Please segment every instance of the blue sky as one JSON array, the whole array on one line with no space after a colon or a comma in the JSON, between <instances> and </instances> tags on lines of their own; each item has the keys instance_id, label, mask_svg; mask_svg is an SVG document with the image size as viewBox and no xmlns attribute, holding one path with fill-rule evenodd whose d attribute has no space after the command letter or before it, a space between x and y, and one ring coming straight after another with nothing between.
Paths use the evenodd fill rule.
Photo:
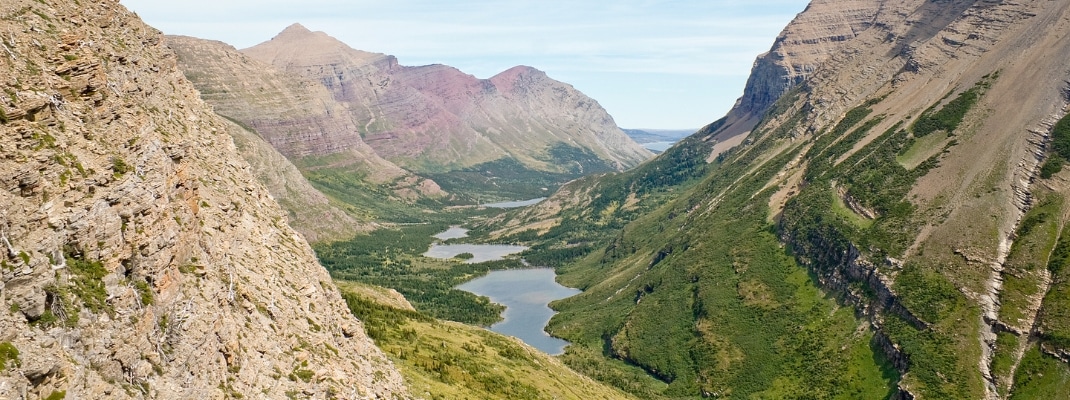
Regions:
<instances>
[{"instance_id":1,"label":"blue sky","mask_svg":"<svg viewBox=\"0 0 1070 400\"><path fill-rule=\"evenodd\" d=\"M168 34L179 34L223 41L242 49L267 40L295 21L315 31L324 31L357 49L395 55L403 65L447 64L480 78L488 78L515 65L529 65L547 72L550 77L569 83L601 103L623 128L696 129L722 116L739 97L755 56L768 50L781 29L806 6L807 0L698 0L690 1L629 0L610 2L584 0L442 1L420 0L189 0L183 1L121 0L122 4L138 13L146 22Z\"/></svg>"}]
</instances>

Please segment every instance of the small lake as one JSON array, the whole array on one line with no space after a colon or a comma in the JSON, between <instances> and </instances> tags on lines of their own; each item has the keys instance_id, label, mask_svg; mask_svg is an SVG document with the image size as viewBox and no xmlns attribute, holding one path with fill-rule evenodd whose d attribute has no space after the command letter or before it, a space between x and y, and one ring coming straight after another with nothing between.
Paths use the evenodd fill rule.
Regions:
<instances>
[{"instance_id":1,"label":"small lake","mask_svg":"<svg viewBox=\"0 0 1070 400\"><path fill-rule=\"evenodd\" d=\"M479 263L479 262L500 260L506 256L522 252L528 248L524 246L489 244L457 244L445 245L433 244L429 250L422 255L428 257L446 259L450 259L462 253L471 253L475 257L464 262L468 263Z\"/></svg>"},{"instance_id":2,"label":"small lake","mask_svg":"<svg viewBox=\"0 0 1070 400\"><path fill-rule=\"evenodd\" d=\"M534 205L546 199L545 197L538 198L529 200L504 202L485 204L481 205L484 207L493 208L499 208L504 209L524 207Z\"/></svg>"},{"instance_id":3,"label":"small lake","mask_svg":"<svg viewBox=\"0 0 1070 400\"><path fill-rule=\"evenodd\" d=\"M468 236L468 230L457 226L452 226L447 230L438 234L431 236L440 240L444 240L464 238Z\"/></svg>"},{"instance_id":4,"label":"small lake","mask_svg":"<svg viewBox=\"0 0 1070 400\"><path fill-rule=\"evenodd\" d=\"M664 142L655 142L645 143L641 145L648 150L659 152L664 152L669 148L677 142L673 141L666 141Z\"/></svg>"},{"instance_id":5,"label":"small lake","mask_svg":"<svg viewBox=\"0 0 1070 400\"><path fill-rule=\"evenodd\" d=\"M569 297L582 291L562 286L555 281L556 276L553 269L537 269L491 271L488 275L460 285L457 289L488 297L493 302L507 306L502 316L504 320L489 327L492 331L516 337L528 344L550 355L558 355L562 353L568 341L549 336L544 329L555 312L547 306L552 301Z\"/></svg>"}]
</instances>

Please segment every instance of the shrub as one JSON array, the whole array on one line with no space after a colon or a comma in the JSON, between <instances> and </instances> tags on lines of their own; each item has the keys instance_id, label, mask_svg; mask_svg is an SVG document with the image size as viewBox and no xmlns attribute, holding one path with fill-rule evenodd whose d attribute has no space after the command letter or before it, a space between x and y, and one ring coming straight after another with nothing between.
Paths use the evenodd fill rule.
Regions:
<instances>
[{"instance_id":1,"label":"shrub","mask_svg":"<svg viewBox=\"0 0 1070 400\"><path fill-rule=\"evenodd\" d=\"M1056 174L1062 170L1065 161L1059 154L1054 154L1048 158L1048 159L1042 166L1039 172L1041 178L1045 179L1049 179Z\"/></svg>"},{"instance_id":2,"label":"shrub","mask_svg":"<svg viewBox=\"0 0 1070 400\"><path fill-rule=\"evenodd\" d=\"M19 352L17 348L10 342L2 342L0 345L0 371L5 371L9 363L15 366L20 365Z\"/></svg>"}]
</instances>

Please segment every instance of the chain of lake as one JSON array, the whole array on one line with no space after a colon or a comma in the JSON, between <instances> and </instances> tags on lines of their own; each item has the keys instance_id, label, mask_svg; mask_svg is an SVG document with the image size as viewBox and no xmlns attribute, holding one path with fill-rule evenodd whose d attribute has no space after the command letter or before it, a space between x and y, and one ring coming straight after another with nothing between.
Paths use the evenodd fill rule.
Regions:
<instances>
[{"instance_id":1,"label":"chain of lake","mask_svg":"<svg viewBox=\"0 0 1070 400\"><path fill-rule=\"evenodd\" d=\"M503 334L513 336L542 351L552 355L561 354L568 342L548 335L544 329L550 319L555 313L548 305L551 301L566 298L581 292L577 289L564 287L555 281L555 271L547 268L492 271L487 275L459 285L457 289L488 297L493 302L506 306L502 321L491 326L490 330ZM508 255L519 253L528 248L521 246L474 244L441 245L436 243L424 255L428 257L448 259L462 253L471 253L474 257L466 262L470 263L497 260ZM467 231L458 227L451 227L451 229L433 236L442 240L467 237Z\"/></svg>"}]
</instances>

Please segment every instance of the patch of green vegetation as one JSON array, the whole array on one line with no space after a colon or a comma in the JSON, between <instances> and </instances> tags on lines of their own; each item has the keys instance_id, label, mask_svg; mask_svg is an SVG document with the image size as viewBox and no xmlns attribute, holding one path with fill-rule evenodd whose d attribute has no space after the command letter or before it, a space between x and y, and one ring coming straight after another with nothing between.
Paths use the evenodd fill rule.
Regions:
<instances>
[{"instance_id":1,"label":"patch of green vegetation","mask_svg":"<svg viewBox=\"0 0 1070 400\"><path fill-rule=\"evenodd\" d=\"M31 11L36 15L42 19L46 21L52 21L51 17L35 9Z\"/></svg>"},{"instance_id":2,"label":"patch of green vegetation","mask_svg":"<svg viewBox=\"0 0 1070 400\"><path fill-rule=\"evenodd\" d=\"M0 124L7 124L9 121L8 117L4 109L5 107L1 105L0 106Z\"/></svg>"},{"instance_id":3,"label":"patch of green vegetation","mask_svg":"<svg viewBox=\"0 0 1070 400\"><path fill-rule=\"evenodd\" d=\"M454 323L438 321L419 312L395 308L347 290L342 284L343 295L353 314L362 320L368 333L393 360L394 365L399 368L411 393L428 393L429 399L537 399L560 398L625 399L632 397L613 389L596 383L569 370L547 355L521 345L515 340L482 329Z\"/></svg>"},{"instance_id":4,"label":"patch of green vegetation","mask_svg":"<svg viewBox=\"0 0 1070 400\"><path fill-rule=\"evenodd\" d=\"M65 399L66 395L66 391L53 391L49 396L44 399L47 400L61 400Z\"/></svg>"},{"instance_id":5,"label":"patch of green vegetation","mask_svg":"<svg viewBox=\"0 0 1070 400\"><path fill-rule=\"evenodd\" d=\"M1060 119L1054 126L1052 132L1052 141L1051 148L1053 152L1065 160L1070 159L1070 113Z\"/></svg>"},{"instance_id":6,"label":"patch of green vegetation","mask_svg":"<svg viewBox=\"0 0 1070 400\"><path fill-rule=\"evenodd\" d=\"M959 96L945 104L937 111L939 103L935 104L921 114L915 121L911 128L913 135L918 138L923 137L937 131L943 131L949 134L953 134L963 120L966 115L980 99L984 93L998 77L998 73L986 76L971 88L963 92ZM945 98L949 97L951 92Z\"/></svg>"},{"instance_id":7,"label":"patch of green vegetation","mask_svg":"<svg viewBox=\"0 0 1070 400\"><path fill-rule=\"evenodd\" d=\"M71 293L78 297L89 310L94 313L106 312L110 314L114 311L112 307L107 301L107 293L104 284L103 279L108 273L100 261L90 261L75 257L67 257L67 267L71 274Z\"/></svg>"},{"instance_id":8,"label":"patch of green vegetation","mask_svg":"<svg viewBox=\"0 0 1070 400\"><path fill-rule=\"evenodd\" d=\"M1062 349L1070 349L1070 271L1067 267L1070 263L1070 225L1066 225L1060 233L1055 247L1048 261L1047 266L1052 275L1052 282L1048 292L1043 299L1041 311L1038 316L1039 331L1043 333L1040 339L1047 345Z\"/></svg>"},{"instance_id":9,"label":"patch of green vegetation","mask_svg":"<svg viewBox=\"0 0 1070 400\"><path fill-rule=\"evenodd\" d=\"M904 303L918 318L930 323L943 321L966 306L966 300L953 284L942 275L912 262L905 265L895 281L895 289Z\"/></svg>"},{"instance_id":10,"label":"patch of green vegetation","mask_svg":"<svg viewBox=\"0 0 1070 400\"><path fill-rule=\"evenodd\" d=\"M1009 332L998 332L991 367L992 374L999 381L1000 378L1009 377L1016 361L1016 354L1019 344L1020 338L1014 334ZM1001 384L998 388L1002 396L1006 397L1009 388Z\"/></svg>"},{"instance_id":11,"label":"patch of green vegetation","mask_svg":"<svg viewBox=\"0 0 1070 400\"><path fill-rule=\"evenodd\" d=\"M947 142L951 137L948 133L941 131L941 133L936 133L917 138L913 138L909 141L905 150L896 157L896 161L906 169L913 169L926 160L930 158L944 148L941 144Z\"/></svg>"},{"instance_id":12,"label":"patch of green vegetation","mask_svg":"<svg viewBox=\"0 0 1070 400\"><path fill-rule=\"evenodd\" d=\"M982 398L982 382L976 370L976 363L979 356L976 340L960 332L976 332L977 325L966 321L975 321L978 309L958 308L949 313L947 319L926 329L919 329L897 316L891 316L885 319L884 330L892 341L900 346L900 350L907 354L911 361L909 374L904 377L905 384L912 388L913 393L924 393L932 398L951 399Z\"/></svg>"},{"instance_id":13,"label":"patch of green vegetation","mask_svg":"<svg viewBox=\"0 0 1070 400\"><path fill-rule=\"evenodd\" d=\"M1070 113L1060 119L1053 127L1052 132L1051 154L1042 166L1040 170L1040 177L1044 179L1048 179L1060 172L1068 159L1070 159Z\"/></svg>"},{"instance_id":14,"label":"patch of green vegetation","mask_svg":"<svg viewBox=\"0 0 1070 400\"><path fill-rule=\"evenodd\" d=\"M836 214L859 229L867 229L873 225L873 221L863 216L858 214L849 208L847 206L844 202L843 198L835 194L834 190L828 192L833 196L832 209Z\"/></svg>"},{"instance_id":15,"label":"patch of green vegetation","mask_svg":"<svg viewBox=\"0 0 1070 400\"><path fill-rule=\"evenodd\" d=\"M306 361L300 366L295 366L289 376L288 376L290 380L295 382L299 380L305 383L310 383L314 375L314 372L305 368L308 366Z\"/></svg>"},{"instance_id":16,"label":"patch of green vegetation","mask_svg":"<svg viewBox=\"0 0 1070 400\"><path fill-rule=\"evenodd\" d=\"M419 223L440 220L441 216L429 210L441 209L444 204L437 200L425 198L413 199L400 198L394 191L397 182L375 184L370 182L366 172L352 167L331 167L331 163L339 160L329 157L309 157L295 162L303 174L315 188L331 198L338 207L359 220L370 221L387 221L401 223Z\"/></svg>"},{"instance_id":17,"label":"patch of green vegetation","mask_svg":"<svg viewBox=\"0 0 1070 400\"><path fill-rule=\"evenodd\" d=\"M576 177L613 172L617 171L614 164L601 158L591 150L575 146L569 145L563 142L558 142L551 145L547 151L549 157L544 157L541 161L546 161L564 170L564 173Z\"/></svg>"},{"instance_id":18,"label":"patch of green vegetation","mask_svg":"<svg viewBox=\"0 0 1070 400\"><path fill-rule=\"evenodd\" d=\"M142 280L135 280L133 283L135 289L138 293L140 302L143 305L154 305L154 291L146 281Z\"/></svg>"},{"instance_id":19,"label":"patch of green vegetation","mask_svg":"<svg viewBox=\"0 0 1070 400\"><path fill-rule=\"evenodd\" d=\"M436 182L446 191L457 196L457 203L479 204L544 197L552 193L564 183L587 174L579 170L558 173L534 170L511 158L503 158L459 170L441 173L430 173L426 175ZM600 169L599 172L609 172Z\"/></svg>"},{"instance_id":20,"label":"patch of green vegetation","mask_svg":"<svg viewBox=\"0 0 1070 400\"><path fill-rule=\"evenodd\" d=\"M1061 156L1054 154L1047 159L1041 167L1039 174L1042 179L1049 179L1061 171L1066 161Z\"/></svg>"},{"instance_id":21,"label":"patch of green vegetation","mask_svg":"<svg viewBox=\"0 0 1070 400\"><path fill-rule=\"evenodd\" d=\"M1015 376L1015 383L1010 396L1010 400L1041 399L1053 399L1070 392L1070 366L1053 357L1042 353L1037 345L1032 345L1021 360Z\"/></svg>"},{"instance_id":22,"label":"patch of green vegetation","mask_svg":"<svg viewBox=\"0 0 1070 400\"><path fill-rule=\"evenodd\" d=\"M126 163L122 158L116 156L112 158L112 164L111 168L113 173L113 176L117 179L121 177L127 173L134 170L133 166Z\"/></svg>"},{"instance_id":23,"label":"patch of green vegetation","mask_svg":"<svg viewBox=\"0 0 1070 400\"><path fill-rule=\"evenodd\" d=\"M1039 188L1035 191L1036 203L1025 215L1019 225L1013 245L1004 265L1003 278L1003 289L1000 293L1000 319L1012 326L1029 329L1019 324L1031 320L1033 316L1024 314L1029 309L1034 297L1042 295L1044 276L1043 272L1058 241L1063 204L1063 199L1061 195Z\"/></svg>"},{"instance_id":24,"label":"patch of green vegetation","mask_svg":"<svg viewBox=\"0 0 1070 400\"><path fill-rule=\"evenodd\" d=\"M523 267L518 260L511 260L473 264L467 264L454 260L438 260L421 256L430 246L434 239L430 236L446 229L447 224L407 225L396 229L379 229L366 236L358 236L350 240L330 243L320 243L313 246L321 262L335 278L380 286L394 289L403 294L419 310L437 318L479 325L488 326L500 320L503 307L471 293L455 289L457 285L484 274L493 269Z\"/></svg>"},{"instance_id":25,"label":"patch of green vegetation","mask_svg":"<svg viewBox=\"0 0 1070 400\"><path fill-rule=\"evenodd\" d=\"M461 253L454 256L455 259L462 260L469 260L475 258L474 254L466 252L465 253Z\"/></svg>"},{"instance_id":26,"label":"patch of green vegetation","mask_svg":"<svg viewBox=\"0 0 1070 400\"><path fill-rule=\"evenodd\" d=\"M0 342L0 372L5 371L9 365L17 367L21 365L21 361L19 358L19 351L11 342Z\"/></svg>"},{"instance_id":27,"label":"patch of green vegetation","mask_svg":"<svg viewBox=\"0 0 1070 400\"><path fill-rule=\"evenodd\" d=\"M842 120L830 131L818 134L812 147L805 157L812 165L809 170L815 176L819 175L831 168L840 157L848 151L871 130L874 126L882 121L883 117L874 118L849 133L847 132L872 113L871 107L882 99L873 99L848 111Z\"/></svg>"},{"instance_id":28,"label":"patch of green vegetation","mask_svg":"<svg viewBox=\"0 0 1070 400\"><path fill-rule=\"evenodd\" d=\"M638 366L616 358L609 358L599 349L593 346L585 346L574 345L566 347L564 354L559 357L566 365L579 372L598 381L616 388L642 399L659 399L668 387L666 383L657 379Z\"/></svg>"}]
</instances>

